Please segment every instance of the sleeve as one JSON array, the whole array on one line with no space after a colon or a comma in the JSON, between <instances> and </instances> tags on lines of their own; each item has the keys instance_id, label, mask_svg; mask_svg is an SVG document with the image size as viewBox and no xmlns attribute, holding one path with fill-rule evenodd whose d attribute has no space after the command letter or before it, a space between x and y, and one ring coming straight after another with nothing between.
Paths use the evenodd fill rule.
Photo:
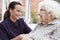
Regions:
<instances>
[{"instance_id":1,"label":"sleeve","mask_svg":"<svg viewBox=\"0 0 60 40\"><path fill-rule=\"evenodd\" d=\"M24 33L26 34L32 31L30 27L25 23L23 19L22 18L22 23L24 26Z\"/></svg>"},{"instance_id":2,"label":"sleeve","mask_svg":"<svg viewBox=\"0 0 60 40\"><path fill-rule=\"evenodd\" d=\"M25 30L24 28L24 33L28 33L31 32L31 28L24 22Z\"/></svg>"},{"instance_id":3,"label":"sleeve","mask_svg":"<svg viewBox=\"0 0 60 40\"><path fill-rule=\"evenodd\" d=\"M56 24L55 27L56 25L56 30L55 30L53 35L51 36L57 40L60 40L60 24Z\"/></svg>"},{"instance_id":4,"label":"sleeve","mask_svg":"<svg viewBox=\"0 0 60 40\"><path fill-rule=\"evenodd\" d=\"M6 30L4 30L2 25L0 25L0 39L3 40L9 40L9 39L6 32L4 31Z\"/></svg>"},{"instance_id":5,"label":"sleeve","mask_svg":"<svg viewBox=\"0 0 60 40\"><path fill-rule=\"evenodd\" d=\"M57 40L60 40L60 27L58 27L56 31L57 32L53 32L56 33L54 35Z\"/></svg>"},{"instance_id":6,"label":"sleeve","mask_svg":"<svg viewBox=\"0 0 60 40\"><path fill-rule=\"evenodd\" d=\"M31 31L31 29L25 24L24 34L25 33L30 33Z\"/></svg>"},{"instance_id":7,"label":"sleeve","mask_svg":"<svg viewBox=\"0 0 60 40\"><path fill-rule=\"evenodd\" d=\"M36 25L35 29L30 32L29 35L32 39L33 39L33 38L35 35L36 30L38 29L38 25Z\"/></svg>"}]
</instances>

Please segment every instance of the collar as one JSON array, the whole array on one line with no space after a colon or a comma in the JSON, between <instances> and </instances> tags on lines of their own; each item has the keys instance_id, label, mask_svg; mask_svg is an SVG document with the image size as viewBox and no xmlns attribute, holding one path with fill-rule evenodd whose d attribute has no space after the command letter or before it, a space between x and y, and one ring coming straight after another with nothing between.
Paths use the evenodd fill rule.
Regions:
<instances>
[{"instance_id":1,"label":"collar","mask_svg":"<svg viewBox=\"0 0 60 40\"><path fill-rule=\"evenodd\" d=\"M45 25L54 25L58 23L60 23L60 19L55 19L53 20L47 24ZM43 25L41 23L38 25Z\"/></svg>"},{"instance_id":2,"label":"collar","mask_svg":"<svg viewBox=\"0 0 60 40\"><path fill-rule=\"evenodd\" d=\"M54 19L54 20L48 23L48 25L50 24L54 24L52 25L59 23L60 21L59 19Z\"/></svg>"}]
</instances>

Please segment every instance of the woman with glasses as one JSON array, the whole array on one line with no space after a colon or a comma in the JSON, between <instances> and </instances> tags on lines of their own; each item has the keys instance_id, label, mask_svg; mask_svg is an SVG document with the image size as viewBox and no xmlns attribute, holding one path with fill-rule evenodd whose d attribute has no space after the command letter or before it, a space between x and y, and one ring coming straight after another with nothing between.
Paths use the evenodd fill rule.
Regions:
<instances>
[{"instance_id":1,"label":"woman with glasses","mask_svg":"<svg viewBox=\"0 0 60 40\"><path fill-rule=\"evenodd\" d=\"M44 0L46 1L41 1L39 4L39 11L38 15L40 18L39 17L40 21L40 22L33 31L29 33L31 39L32 38L34 40L60 40L60 4L58 2L51 0Z\"/></svg>"}]
</instances>

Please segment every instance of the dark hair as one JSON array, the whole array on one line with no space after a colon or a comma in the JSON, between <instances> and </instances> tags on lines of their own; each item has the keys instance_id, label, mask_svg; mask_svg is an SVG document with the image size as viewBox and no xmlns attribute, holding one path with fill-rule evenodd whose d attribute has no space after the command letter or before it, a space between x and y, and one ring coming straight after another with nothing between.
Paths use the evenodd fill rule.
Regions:
<instances>
[{"instance_id":1,"label":"dark hair","mask_svg":"<svg viewBox=\"0 0 60 40\"><path fill-rule=\"evenodd\" d=\"M4 16L4 20L10 17L10 11L8 10L12 9L12 11L15 7L15 5L21 5L22 7L22 4L18 2L14 1L10 3L8 7L8 9L5 13Z\"/></svg>"}]
</instances>

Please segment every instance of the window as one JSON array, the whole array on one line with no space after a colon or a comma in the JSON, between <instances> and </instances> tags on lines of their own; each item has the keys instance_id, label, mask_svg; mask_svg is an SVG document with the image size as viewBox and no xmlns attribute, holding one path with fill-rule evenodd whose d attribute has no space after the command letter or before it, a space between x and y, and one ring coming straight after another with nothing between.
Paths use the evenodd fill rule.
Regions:
<instances>
[{"instance_id":1,"label":"window","mask_svg":"<svg viewBox=\"0 0 60 40\"><path fill-rule=\"evenodd\" d=\"M0 22L2 19L2 0L0 0Z\"/></svg>"},{"instance_id":2,"label":"window","mask_svg":"<svg viewBox=\"0 0 60 40\"><path fill-rule=\"evenodd\" d=\"M22 4L22 10L23 12L21 17L24 18L25 22L28 23L28 25L30 25L32 27L32 26L35 26L35 24L37 24L38 23L38 21L39 20L37 16L37 13L38 13L38 5L41 0L39 0L37 1L37 0L2 0L2 9L3 11L2 11L2 20L3 20L3 17L5 12L7 8L8 9L8 6L10 2L12 2L12 1L17 1L20 2ZM0 2L1 3L1 1ZM1 18L0 19L1 20ZM1 14L0 15L1 15ZM0 16L1 17L1 16ZM31 25L30 24L31 24Z\"/></svg>"},{"instance_id":3,"label":"window","mask_svg":"<svg viewBox=\"0 0 60 40\"><path fill-rule=\"evenodd\" d=\"M60 0L54 0L56 1L60 3Z\"/></svg>"}]
</instances>

